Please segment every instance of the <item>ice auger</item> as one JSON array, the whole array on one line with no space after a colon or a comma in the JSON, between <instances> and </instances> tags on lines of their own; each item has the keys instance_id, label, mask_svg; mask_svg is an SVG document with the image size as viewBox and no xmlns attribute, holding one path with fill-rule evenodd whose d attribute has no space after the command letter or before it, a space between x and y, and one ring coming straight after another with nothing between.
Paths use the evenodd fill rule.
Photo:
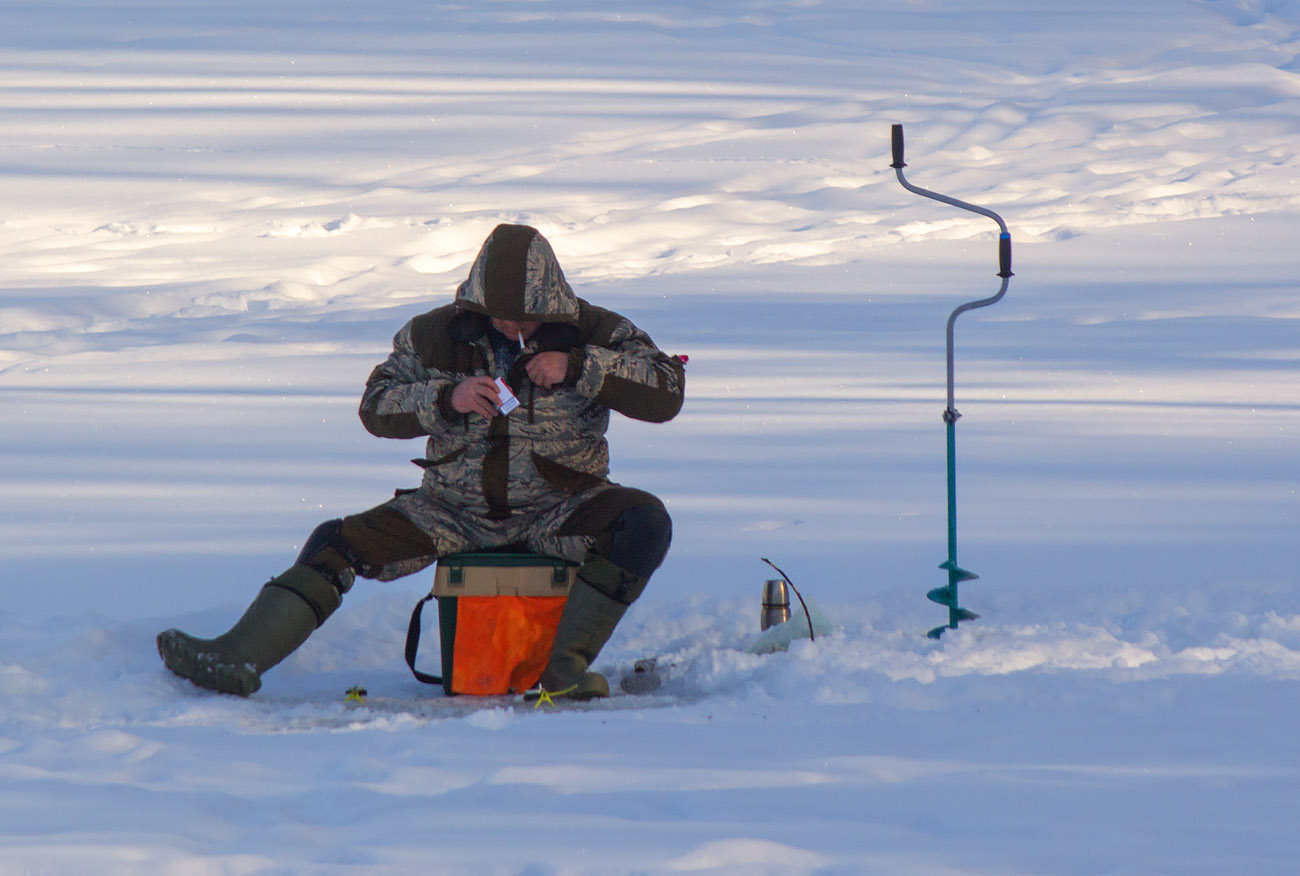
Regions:
<instances>
[{"instance_id":1,"label":"ice auger","mask_svg":"<svg viewBox=\"0 0 1300 876\"><path fill-rule=\"evenodd\" d=\"M948 559L938 567L947 571L948 583L927 593L927 598L949 609L948 623L930 630L927 636L938 639L945 629L956 629L960 621L975 620L979 615L959 606L958 589L960 582L978 579L977 575L960 567L957 560L955 445L955 423L960 416L955 406L954 377L954 327L956 319L964 312L994 304L1005 295L1011 275L1011 239L1006 224L998 214L988 209L912 185L904 178L904 138L902 125L895 123L892 127L892 166L901 185L912 193L991 218L998 224L1000 230L999 245L999 259L1001 287L994 296L961 304L948 317L946 335L947 371L947 406L942 416L946 426L947 464Z\"/></svg>"}]
</instances>

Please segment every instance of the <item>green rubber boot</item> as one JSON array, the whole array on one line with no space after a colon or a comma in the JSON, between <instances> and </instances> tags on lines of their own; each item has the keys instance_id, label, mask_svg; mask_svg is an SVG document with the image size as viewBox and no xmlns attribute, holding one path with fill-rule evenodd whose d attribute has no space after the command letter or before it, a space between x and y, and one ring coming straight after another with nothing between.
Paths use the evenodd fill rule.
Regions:
<instances>
[{"instance_id":1,"label":"green rubber boot","mask_svg":"<svg viewBox=\"0 0 1300 876\"><path fill-rule=\"evenodd\" d=\"M163 662L170 671L202 688L226 694L249 696L261 687L261 675L297 649L341 603L341 594L321 573L298 563L264 586L248 609L229 631L213 639L199 639L176 629L168 629L157 636L157 647Z\"/></svg>"},{"instance_id":2,"label":"green rubber boot","mask_svg":"<svg viewBox=\"0 0 1300 876\"><path fill-rule=\"evenodd\" d=\"M630 605L644 588L646 582L601 557L595 557L580 566L557 628L548 664L539 681L539 688L554 698L587 700L609 696L609 685L606 677L588 670ZM629 598L624 600L613 597L610 592Z\"/></svg>"}]
</instances>

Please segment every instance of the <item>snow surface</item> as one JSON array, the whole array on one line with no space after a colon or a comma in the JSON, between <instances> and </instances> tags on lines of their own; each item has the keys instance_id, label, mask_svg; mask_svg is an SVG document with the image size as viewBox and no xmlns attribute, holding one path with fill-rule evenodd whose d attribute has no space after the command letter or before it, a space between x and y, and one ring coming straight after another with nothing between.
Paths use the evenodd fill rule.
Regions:
<instances>
[{"instance_id":1,"label":"snow surface","mask_svg":"<svg viewBox=\"0 0 1300 876\"><path fill-rule=\"evenodd\" d=\"M1300 3L1290 0L1045 3L1035 0L804 0L208 2L41 0L0 9L0 531L5 559L0 636L0 873L881 874L1294 874L1300 856L1298 453L1300 340L1295 251L1300 224ZM353 413L363 381L404 319L446 300L497 221L529 221L548 234L581 294L629 314L668 351L690 354L688 404L671 425L615 423L615 478L661 494L676 520L672 555L599 660L613 675L651 654L670 670L662 695L555 713L449 703L409 678L400 651L408 610L429 579L359 584L344 607L248 701L205 694L163 672L152 639L165 626L220 633L320 520L367 508L417 481L419 444L370 438ZM982 577L961 590L981 619L932 642L923 633L945 617L923 594L945 580L943 324L954 305L997 290L993 223L907 194L889 170L889 124L905 123L910 181L1000 210L1014 233L1016 276L1005 301L957 322L960 560ZM765 555L782 567L830 620L831 632L777 653L754 654ZM371 691L368 707L343 703L352 684Z\"/></svg>"}]
</instances>

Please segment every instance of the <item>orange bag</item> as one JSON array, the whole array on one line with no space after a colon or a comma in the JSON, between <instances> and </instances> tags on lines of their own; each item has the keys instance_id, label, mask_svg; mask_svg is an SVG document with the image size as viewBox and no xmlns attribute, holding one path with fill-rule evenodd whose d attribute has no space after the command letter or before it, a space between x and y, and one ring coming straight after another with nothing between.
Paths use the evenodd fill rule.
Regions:
<instances>
[{"instance_id":1,"label":"orange bag","mask_svg":"<svg viewBox=\"0 0 1300 876\"><path fill-rule=\"evenodd\" d=\"M432 591L415 606L408 631L405 658L417 680L442 685L446 693L487 696L526 691L535 686L547 662L556 629L576 572L577 563L530 553L483 552L450 555L439 560ZM442 675L434 676L415 669L423 605L435 597L438 601Z\"/></svg>"}]
</instances>

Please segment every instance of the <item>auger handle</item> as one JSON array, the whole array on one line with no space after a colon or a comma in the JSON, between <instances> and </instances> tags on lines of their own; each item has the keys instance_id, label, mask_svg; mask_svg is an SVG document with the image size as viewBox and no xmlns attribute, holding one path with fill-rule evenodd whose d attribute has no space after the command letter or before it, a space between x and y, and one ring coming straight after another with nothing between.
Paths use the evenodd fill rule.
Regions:
<instances>
[{"instance_id":1,"label":"auger handle","mask_svg":"<svg viewBox=\"0 0 1300 876\"><path fill-rule=\"evenodd\" d=\"M895 169L898 180L903 187L914 194L985 216L996 222L1001 233L999 249L1000 277L1011 277L1011 252L1009 231L1001 216L991 210L953 197L915 186L906 179L901 169L905 166L903 128L902 124L892 124L891 131L893 162L890 166Z\"/></svg>"}]
</instances>

